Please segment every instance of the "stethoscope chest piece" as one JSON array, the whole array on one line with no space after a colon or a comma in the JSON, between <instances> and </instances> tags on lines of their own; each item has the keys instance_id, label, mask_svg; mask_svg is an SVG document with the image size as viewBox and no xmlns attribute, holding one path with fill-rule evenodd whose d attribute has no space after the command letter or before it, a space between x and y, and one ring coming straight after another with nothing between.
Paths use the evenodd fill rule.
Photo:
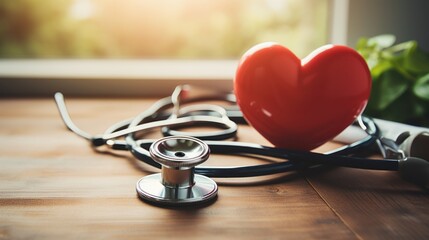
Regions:
<instances>
[{"instance_id":1,"label":"stethoscope chest piece","mask_svg":"<svg viewBox=\"0 0 429 240\"><path fill-rule=\"evenodd\" d=\"M211 179L202 175L194 174L194 170L195 166L200 164L208 159L210 152L208 145L202 141L193 137L181 136L173 136L159 139L152 144L150 148L150 154L153 160L161 164L162 168L161 173L149 175L142 178L137 182L136 189L140 198L152 203L162 205L182 205L186 204L206 202L214 199L217 195L218 188L216 183Z\"/></svg>"}]
</instances>

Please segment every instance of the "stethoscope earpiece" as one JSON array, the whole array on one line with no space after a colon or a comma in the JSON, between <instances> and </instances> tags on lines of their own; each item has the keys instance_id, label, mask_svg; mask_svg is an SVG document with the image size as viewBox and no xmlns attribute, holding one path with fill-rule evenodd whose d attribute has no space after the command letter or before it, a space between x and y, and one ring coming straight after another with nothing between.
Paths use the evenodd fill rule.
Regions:
<instances>
[{"instance_id":1,"label":"stethoscope earpiece","mask_svg":"<svg viewBox=\"0 0 429 240\"><path fill-rule=\"evenodd\" d=\"M425 188L429 186L429 162L421 158L413 157L408 157L399 162L399 171L402 177L406 180L414 183L417 185Z\"/></svg>"},{"instance_id":2,"label":"stethoscope earpiece","mask_svg":"<svg viewBox=\"0 0 429 240\"><path fill-rule=\"evenodd\" d=\"M398 137L396 142L399 144L400 149L404 151L405 155L408 156L416 157L424 159L429 159L429 132L420 132L413 134L408 133L410 132L405 132L398 136Z\"/></svg>"},{"instance_id":3,"label":"stethoscope earpiece","mask_svg":"<svg viewBox=\"0 0 429 240\"><path fill-rule=\"evenodd\" d=\"M407 180L416 184L422 187L429 187L429 161L425 159L429 159L429 153L428 149L429 145L429 132L420 132L412 134L408 132L404 132L397 137L396 143L399 144L399 149L402 150L405 156L404 160L400 160L399 165L399 171L402 177Z\"/></svg>"},{"instance_id":4,"label":"stethoscope earpiece","mask_svg":"<svg viewBox=\"0 0 429 240\"><path fill-rule=\"evenodd\" d=\"M136 189L139 197L151 203L163 205L179 205L204 202L214 199L217 195L218 188L216 183L208 177L197 174L194 174L194 168L208 159L210 152L208 145L204 142L196 138L185 136L171 136L159 139L152 144L149 151L153 160L162 165L161 173L149 175L142 178L137 182Z\"/></svg>"}]
</instances>

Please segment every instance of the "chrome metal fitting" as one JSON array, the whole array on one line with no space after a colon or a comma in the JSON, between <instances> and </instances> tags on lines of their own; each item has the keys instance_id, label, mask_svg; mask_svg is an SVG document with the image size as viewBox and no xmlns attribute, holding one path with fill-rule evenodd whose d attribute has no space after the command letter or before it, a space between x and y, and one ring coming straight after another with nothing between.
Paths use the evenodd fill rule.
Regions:
<instances>
[{"instance_id":1,"label":"chrome metal fitting","mask_svg":"<svg viewBox=\"0 0 429 240\"><path fill-rule=\"evenodd\" d=\"M152 203L164 205L177 205L204 202L216 198L218 189L217 184L209 178L198 174L194 174L194 168L208 159L210 152L208 145L204 142L196 138L185 136L171 136L159 139L152 144L149 151L153 160L161 164L162 168L161 173L149 175L142 178L137 182L136 189L139 197Z\"/></svg>"}]
</instances>

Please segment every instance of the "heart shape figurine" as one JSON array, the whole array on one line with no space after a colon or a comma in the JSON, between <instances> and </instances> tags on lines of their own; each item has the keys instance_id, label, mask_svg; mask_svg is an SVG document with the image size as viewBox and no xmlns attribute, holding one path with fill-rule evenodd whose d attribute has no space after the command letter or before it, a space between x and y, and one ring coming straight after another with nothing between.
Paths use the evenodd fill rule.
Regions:
<instances>
[{"instance_id":1,"label":"heart shape figurine","mask_svg":"<svg viewBox=\"0 0 429 240\"><path fill-rule=\"evenodd\" d=\"M363 111L367 103L370 93L372 80L366 63L359 53L349 47L334 45L327 45L317 49L305 58L301 60L288 49L277 43L263 43L253 47L244 54L238 66L234 82L234 89L238 104L246 119L260 134L277 147L298 150L311 150L329 141L351 124Z\"/></svg>"}]
</instances>

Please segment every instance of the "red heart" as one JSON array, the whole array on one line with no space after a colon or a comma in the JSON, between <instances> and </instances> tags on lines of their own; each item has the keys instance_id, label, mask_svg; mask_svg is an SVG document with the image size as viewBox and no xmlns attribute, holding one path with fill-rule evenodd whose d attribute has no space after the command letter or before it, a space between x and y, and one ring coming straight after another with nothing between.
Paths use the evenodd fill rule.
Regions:
<instances>
[{"instance_id":1,"label":"red heart","mask_svg":"<svg viewBox=\"0 0 429 240\"><path fill-rule=\"evenodd\" d=\"M351 124L364 109L369 98L371 87L371 76L365 60L354 50L345 46L327 45L316 50L302 60L298 58L288 49L276 43L264 43L255 46L246 52L242 58L237 70L234 82L234 88L238 104L248 122L262 135L273 144L278 147L301 150L311 150L330 140Z\"/></svg>"}]
</instances>

